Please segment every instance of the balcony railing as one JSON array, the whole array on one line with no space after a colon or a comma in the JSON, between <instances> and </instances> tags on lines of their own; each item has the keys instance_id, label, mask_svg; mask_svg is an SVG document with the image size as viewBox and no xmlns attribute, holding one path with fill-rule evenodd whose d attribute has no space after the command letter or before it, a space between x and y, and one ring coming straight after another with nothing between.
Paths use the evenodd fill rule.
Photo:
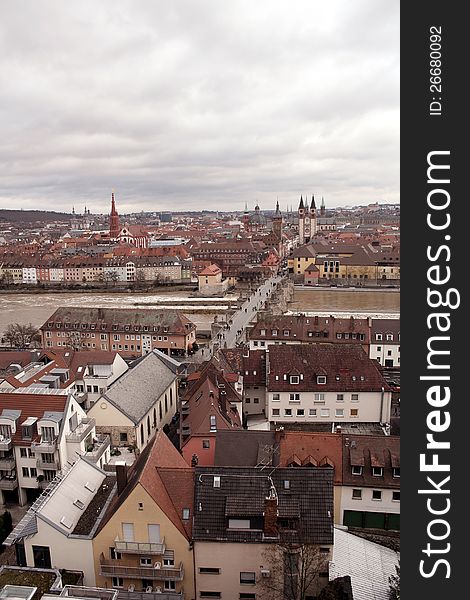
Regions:
<instances>
[{"instance_id":1,"label":"balcony railing","mask_svg":"<svg viewBox=\"0 0 470 600\"><path fill-rule=\"evenodd\" d=\"M110 440L109 436L104 436L96 439L93 443L93 449L86 452L83 457L94 463L97 463L101 457L106 451L110 445Z\"/></svg>"},{"instance_id":2,"label":"balcony railing","mask_svg":"<svg viewBox=\"0 0 470 600\"><path fill-rule=\"evenodd\" d=\"M16 462L14 457L0 457L0 470L9 471L13 470L15 467Z\"/></svg>"},{"instance_id":3,"label":"balcony railing","mask_svg":"<svg viewBox=\"0 0 470 600\"><path fill-rule=\"evenodd\" d=\"M15 490L18 486L18 481L16 477L12 478L6 477L4 477L0 479L0 490Z\"/></svg>"},{"instance_id":4,"label":"balcony railing","mask_svg":"<svg viewBox=\"0 0 470 600\"><path fill-rule=\"evenodd\" d=\"M118 600L184 600L184 594L182 593L164 591L162 592L139 592L119 591Z\"/></svg>"},{"instance_id":5,"label":"balcony railing","mask_svg":"<svg viewBox=\"0 0 470 600\"><path fill-rule=\"evenodd\" d=\"M162 563L157 562L151 567L133 567L120 564L121 561L113 560L107 560L100 558L100 575L108 577L121 577L131 579L144 579L161 581L165 580L182 581L184 577L184 568L182 563L177 567L170 567L164 566L157 568L154 566Z\"/></svg>"},{"instance_id":6,"label":"balcony railing","mask_svg":"<svg viewBox=\"0 0 470 600\"><path fill-rule=\"evenodd\" d=\"M12 442L10 438L2 438L4 439L0 439L0 451L9 451L12 447Z\"/></svg>"},{"instance_id":7,"label":"balcony railing","mask_svg":"<svg viewBox=\"0 0 470 600\"><path fill-rule=\"evenodd\" d=\"M96 422L94 418L87 418L83 418L79 425L76 427L74 431L65 436L67 442L79 443L95 428Z\"/></svg>"},{"instance_id":8,"label":"balcony railing","mask_svg":"<svg viewBox=\"0 0 470 600\"><path fill-rule=\"evenodd\" d=\"M45 439L38 442L33 442L31 445L32 450L37 454L46 453L52 453L56 451L57 445L57 437L52 440Z\"/></svg>"},{"instance_id":9,"label":"balcony railing","mask_svg":"<svg viewBox=\"0 0 470 600\"><path fill-rule=\"evenodd\" d=\"M114 544L116 551L127 554L139 554L162 555L164 554L166 549L164 537L160 543L142 542L134 542L120 540L116 537Z\"/></svg>"},{"instance_id":10,"label":"balcony railing","mask_svg":"<svg viewBox=\"0 0 470 600\"><path fill-rule=\"evenodd\" d=\"M58 470L59 468L59 464L58 460L54 459L53 461L46 461L39 457L36 461L36 465L38 469L45 470Z\"/></svg>"}]
</instances>

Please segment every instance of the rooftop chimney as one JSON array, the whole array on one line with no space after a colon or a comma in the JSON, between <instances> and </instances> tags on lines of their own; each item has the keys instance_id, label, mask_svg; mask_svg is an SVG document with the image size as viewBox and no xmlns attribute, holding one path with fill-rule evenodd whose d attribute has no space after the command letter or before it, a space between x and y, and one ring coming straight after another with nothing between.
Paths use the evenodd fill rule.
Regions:
<instances>
[{"instance_id":1,"label":"rooftop chimney","mask_svg":"<svg viewBox=\"0 0 470 600\"><path fill-rule=\"evenodd\" d=\"M125 488L128 482L127 469L127 465L125 461L119 461L115 463L116 470L117 490L119 496Z\"/></svg>"},{"instance_id":2,"label":"rooftop chimney","mask_svg":"<svg viewBox=\"0 0 470 600\"><path fill-rule=\"evenodd\" d=\"M279 443L281 439L285 437L284 427L280 427L275 429L275 439L276 443Z\"/></svg>"},{"instance_id":3,"label":"rooftop chimney","mask_svg":"<svg viewBox=\"0 0 470 600\"><path fill-rule=\"evenodd\" d=\"M268 497L265 498L264 517L264 526L263 531L265 537L269 537L271 538L278 537L278 528L277 524L278 512L278 503L277 496L272 488L269 493Z\"/></svg>"},{"instance_id":4,"label":"rooftop chimney","mask_svg":"<svg viewBox=\"0 0 470 600\"><path fill-rule=\"evenodd\" d=\"M337 425L336 428L336 432L337 434L341 434L342 429L340 425Z\"/></svg>"}]
</instances>

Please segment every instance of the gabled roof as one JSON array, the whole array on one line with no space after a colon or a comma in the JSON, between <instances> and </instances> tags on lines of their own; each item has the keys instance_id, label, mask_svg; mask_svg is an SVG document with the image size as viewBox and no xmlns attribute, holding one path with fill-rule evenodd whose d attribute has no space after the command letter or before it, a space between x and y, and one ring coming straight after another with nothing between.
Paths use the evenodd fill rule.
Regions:
<instances>
[{"instance_id":1,"label":"gabled roof","mask_svg":"<svg viewBox=\"0 0 470 600\"><path fill-rule=\"evenodd\" d=\"M302 469L282 468L267 470L251 467L197 467L193 534L194 540L203 540L257 543L270 541L264 538L261 523L263 519L266 499L274 486L278 502L278 514L280 518L293 518L299 521L296 529L280 529L280 540L284 542L301 542L315 544L333 544L333 469L314 467ZM258 521L257 526L249 530L230 529L227 522L230 517L247 519L252 518ZM215 476L220 478L218 486L214 485ZM287 487L285 481L290 482Z\"/></svg>"},{"instance_id":2,"label":"gabled roof","mask_svg":"<svg viewBox=\"0 0 470 600\"><path fill-rule=\"evenodd\" d=\"M175 380L176 376L163 360L157 354L150 352L135 366L126 372L109 387L104 397L119 410L128 416L135 424L139 423L159 398ZM176 397L172 400L176 403Z\"/></svg>"},{"instance_id":3,"label":"gabled roof","mask_svg":"<svg viewBox=\"0 0 470 600\"><path fill-rule=\"evenodd\" d=\"M143 487L183 536L190 540L193 515L194 479L194 473L163 431L159 430L156 435L153 443L149 443L129 471L128 483L124 490L114 500L109 507L100 526L100 531L125 502L129 495L139 483ZM190 517L189 521L183 521L182 508L190 508Z\"/></svg>"},{"instance_id":4,"label":"gabled roof","mask_svg":"<svg viewBox=\"0 0 470 600\"><path fill-rule=\"evenodd\" d=\"M276 391L327 391L350 392L391 390L379 370L376 362L370 359L359 344L343 344L320 343L309 345L271 345L269 353L269 364L268 389ZM295 386L290 383L289 374L295 370L303 375ZM326 384L318 383L317 376L326 374Z\"/></svg>"}]
</instances>

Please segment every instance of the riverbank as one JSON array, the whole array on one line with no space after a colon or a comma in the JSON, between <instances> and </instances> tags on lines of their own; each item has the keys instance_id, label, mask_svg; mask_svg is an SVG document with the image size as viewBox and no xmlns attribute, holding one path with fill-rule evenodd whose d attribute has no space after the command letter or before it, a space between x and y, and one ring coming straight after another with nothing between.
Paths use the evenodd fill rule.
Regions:
<instances>
[{"instance_id":1,"label":"riverbank","mask_svg":"<svg viewBox=\"0 0 470 600\"><path fill-rule=\"evenodd\" d=\"M187 284L164 285L158 286L120 286L118 285L109 287L101 286L74 285L67 287L61 286L43 286L23 284L18 284L15 286L0 288L1 294L65 294L75 293L94 294L119 294L128 293L132 294L165 293L171 293L180 291L189 292L198 292L198 285L191 282Z\"/></svg>"}]
</instances>

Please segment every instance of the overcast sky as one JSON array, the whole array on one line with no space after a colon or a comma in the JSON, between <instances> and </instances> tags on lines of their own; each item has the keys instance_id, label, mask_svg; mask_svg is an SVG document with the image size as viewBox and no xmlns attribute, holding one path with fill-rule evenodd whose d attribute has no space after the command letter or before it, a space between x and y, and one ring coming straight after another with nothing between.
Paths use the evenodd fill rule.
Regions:
<instances>
[{"instance_id":1,"label":"overcast sky","mask_svg":"<svg viewBox=\"0 0 470 600\"><path fill-rule=\"evenodd\" d=\"M204 209L241 210L258 202L262 209L272 209L278 196L282 211L287 205L297 207L300 194L324 196L327 206L399 201L399 2L392 0L81 0L77 2L58 0L16 0L2 3L0 27L0 208L35 208L81 212L85 204L95 212L107 212L114 187L119 211Z\"/></svg>"}]
</instances>

